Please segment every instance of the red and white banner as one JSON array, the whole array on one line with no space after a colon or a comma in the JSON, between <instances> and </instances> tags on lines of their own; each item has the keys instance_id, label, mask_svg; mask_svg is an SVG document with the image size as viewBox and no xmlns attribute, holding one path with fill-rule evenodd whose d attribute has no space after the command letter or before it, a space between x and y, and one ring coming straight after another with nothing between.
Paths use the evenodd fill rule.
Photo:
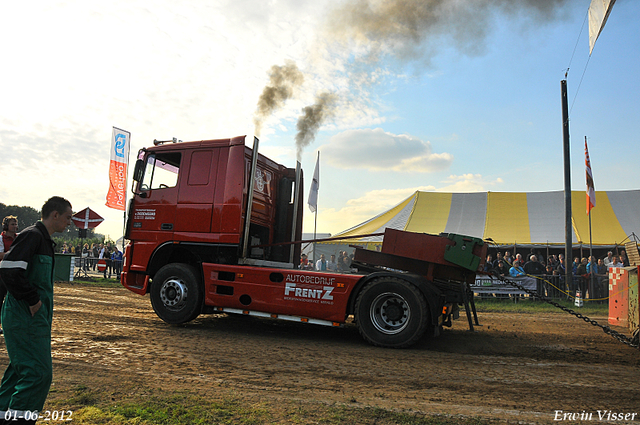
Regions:
<instances>
[{"instance_id":1,"label":"red and white banner","mask_svg":"<svg viewBox=\"0 0 640 425\"><path fill-rule=\"evenodd\" d=\"M126 208L126 192L127 170L129 154L130 140L130 132L113 127L111 146L109 177L110 184L108 193L106 199L106 204L108 207L124 211Z\"/></svg>"},{"instance_id":2,"label":"red and white banner","mask_svg":"<svg viewBox=\"0 0 640 425\"><path fill-rule=\"evenodd\" d=\"M83 210L76 213L72 216L72 220L78 229L91 229L96 227L105 220L97 213L88 207Z\"/></svg>"},{"instance_id":3,"label":"red and white banner","mask_svg":"<svg viewBox=\"0 0 640 425\"><path fill-rule=\"evenodd\" d=\"M596 199L595 190L590 161L587 145L587 141L585 136L585 154L586 176L586 187L587 185L586 194L586 210L587 214L590 214L590 210L596 205Z\"/></svg>"}]
</instances>

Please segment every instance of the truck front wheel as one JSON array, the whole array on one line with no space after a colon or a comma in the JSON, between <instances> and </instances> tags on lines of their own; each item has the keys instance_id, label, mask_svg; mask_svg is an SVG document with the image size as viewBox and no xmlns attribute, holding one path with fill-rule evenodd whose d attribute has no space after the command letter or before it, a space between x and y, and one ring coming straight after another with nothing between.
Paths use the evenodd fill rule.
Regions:
<instances>
[{"instance_id":1,"label":"truck front wheel","mask_svg":"<svg viewBox=\"0 0 640 425\"><path fill-rule=\"evenodd\" d=\"M177 263L166 265L159 270L153 278L150 290L150 295L152 306L157 315L164 321L171 324L180 324L188 322L194 319L199 315L202 305L202 294L196 269L191 265Z\"/></svg>"},{"instance_id":2,"label":"truck front wheel","mask_svg":"<svg viewBox=\"0 0 640 425\"><path fill-rule=\"evenodd\" d=\"M381 277L373 280L365 286L358 296L355 308L356 318L360 334L373 345L392 348L404 348L416 343L424 334L427 328L429 320L428 307L425 299L421 292L412 284L404 280L391 277Z\"/></svg>"}]
</instances>

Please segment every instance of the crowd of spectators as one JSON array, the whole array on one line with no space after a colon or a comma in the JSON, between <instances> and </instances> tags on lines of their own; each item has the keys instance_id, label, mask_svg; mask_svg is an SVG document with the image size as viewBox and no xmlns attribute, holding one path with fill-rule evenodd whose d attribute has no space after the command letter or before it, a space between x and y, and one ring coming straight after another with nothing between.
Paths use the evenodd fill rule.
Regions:
<instances>
[{"instance_id":1,"label":"crowd of spectators","mask_svg":"<svg viewBox=\"0 0 640 425\"><path fill-rule=\"evenodd\" d=\"M105 269L103 273L105 278L112 275L119 279L122 268L123 254L115 244L109 242L104 244L100 243L92 243L90 246L87 242L82 246L79 244L75 246L64 243L61 248L61 253L74 255L79 258L75 263L85 271L96 271L100 260L104 259Z\"/></svg>"},{"instance_id":2,"label":"crowd of spectators","mask_svg":"<svg viewBox=\"0 0 640 425\"><path fill-rule=\"evenodd\" d=\"M582 297L597 298L605 298L608 294L608 269L614 267L626 267L630 265L624 250L620 250L619 255L614 255L612 251L608 252L606 257L597 260L595 256L575 258L571 267L572 281L566 284L566 267L564 254L550 255L545 259L540 253L532 250L527 257L527 261L523 260L522 255L518 253L513 256L511 251L497 252L495 261L492 255L488 255L484 267L484 271L504 277L515 277L530 276L537 277L552 284L547 291L547 295L557 295L557 292L564 291L575 295L576 291L580 291Z\"/></svg>"},{"instance_id":3,"label":"crowd of spectators","mask_svg":"<svg viewBox=\"0 0 640 425\"><path fill-rule=\"evenodd\" d=\"M318 260L314 262L313 260L309 259L307 254L301 254L300 264L299 264L298 268L304 270L310 270L334 272L345 273L351 271L351 263L353 260L353 254L349 254L345 251L339 251L338 255L332 254L327 261L325 254L321 254Z\"/></svg>"},{"instance_id":4,"label":"crowd of spectators","mask_svg":"<svg viewBox=\"0 0 640 425\"><path fill-rule=\"evenodd\" d=\"M484 267L484 271L504 277L519 277L530 276L538 278L540 282L547 282L552 285L545 285L544 291L546 295L556 297L563 293L569 293L575 296L576 291L581 291L581 297L598 298L606 298L608 294L608 269L612 267L619 267L628 266L629 262L624 250L620 250L618 255L614 255L610 250L604 258L597 259L593 256L589 257L575 258L571 267L572 281L566 284L566 267L564 254L549 254L546 258L539 252L532 249L525 257L520 253L514 253L509 250L496 252L495 258L490 253L487 257ZM325 254L321 254L316 261L308 258L307 254L302 254L298 268L302 270L310 270L334 272L351 272L351 263L353 259L353 254L349 255L346 251L341 251L336 255L331 255L328 260Z\"/></svg>"}]
</instances>

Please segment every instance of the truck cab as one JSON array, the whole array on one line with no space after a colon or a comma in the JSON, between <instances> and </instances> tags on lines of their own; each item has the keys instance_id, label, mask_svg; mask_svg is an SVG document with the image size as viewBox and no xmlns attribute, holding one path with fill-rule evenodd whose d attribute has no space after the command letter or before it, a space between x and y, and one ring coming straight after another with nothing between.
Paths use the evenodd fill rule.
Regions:
<instances>
[{"instance_id":1,"label":"truck cab","mask_svg":"<svg viewBox=\"0 0 640 425\"><path fill-rule=\"evenodd\" d=\"M300 239L302 230L302 214L294 219L294 198L296 170L276 163L259 154L252 174L253 150L245 145L245 136L235 138L184 142L155 142L155 146L140 150L134 171L133 196L129 203L125 238L131 241L126 250L122 279L123 285L135 292L144 293L148 292L148 282L164 264L176 262L188 264L200 270L203 263L238 264L240 259L290 264L292 258L299 258L300 246L284 243ZM248 198L250 191L252 195L248 232L245 232ZM302 196L295 198L301 208ZM243 254L244 243L250 248ZM300 174L298 188L302 187Z\"/></svg>"}]
</instances>

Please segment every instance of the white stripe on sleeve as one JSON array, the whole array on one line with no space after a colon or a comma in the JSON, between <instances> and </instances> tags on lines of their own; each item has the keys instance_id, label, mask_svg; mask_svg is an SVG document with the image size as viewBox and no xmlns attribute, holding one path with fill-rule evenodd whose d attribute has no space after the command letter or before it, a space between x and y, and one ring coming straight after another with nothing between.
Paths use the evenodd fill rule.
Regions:
<instances>
[{"instance_id":1,"label":"white stripe on sleeve","mask_svg":"<svg viewBox=\"0 0 640 425\"><path fill-rule=\"evenodd\" d=\"M12 261L4 260L0 262L0 268L5 269L19 268L22 269L26 270L28 265L28 262L24 261Z\"/></svg>"}]
</instances>

